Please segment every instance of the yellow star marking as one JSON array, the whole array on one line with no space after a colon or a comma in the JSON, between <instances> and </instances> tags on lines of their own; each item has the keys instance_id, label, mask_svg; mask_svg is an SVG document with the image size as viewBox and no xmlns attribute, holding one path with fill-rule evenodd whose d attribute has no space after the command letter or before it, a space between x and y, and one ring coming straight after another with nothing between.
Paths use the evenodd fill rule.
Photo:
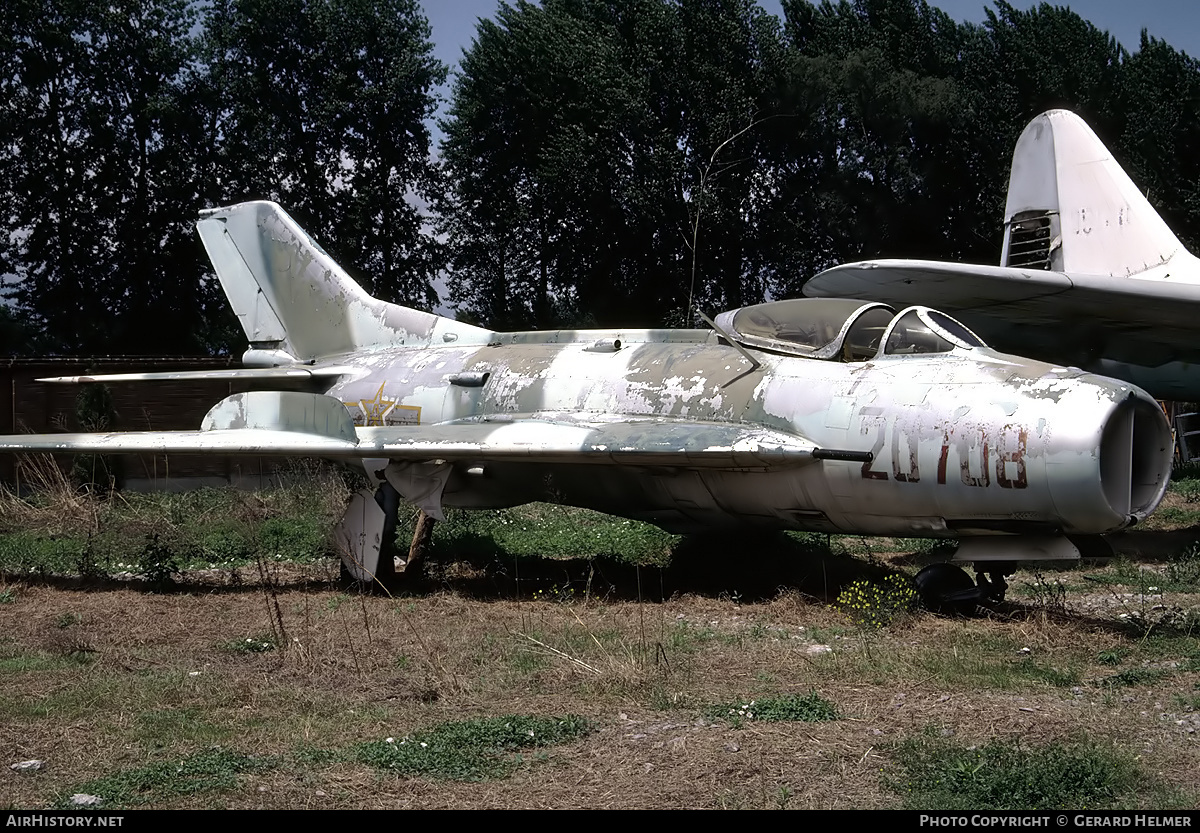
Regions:
<instances>
[{"instance_id":1,"label":"yellow star marking","mask_svg":"<svg viewBox=\"0 0 1200 833\"><path fill-rule=\"evenodd\" d=\"M382 383L375 397L369 400L360 400L360 406L363 412L366 426L385 426L385 418L395 405L394 401L382 399L383 390L386 383Z\"/></svg>"}]
</instances>

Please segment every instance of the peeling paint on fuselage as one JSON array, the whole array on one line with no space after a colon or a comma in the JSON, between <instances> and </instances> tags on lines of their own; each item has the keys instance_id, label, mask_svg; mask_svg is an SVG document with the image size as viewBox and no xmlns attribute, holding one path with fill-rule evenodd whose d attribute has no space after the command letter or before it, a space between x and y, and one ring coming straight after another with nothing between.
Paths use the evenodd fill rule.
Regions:
<instances>
[{"instance_id":1,"label":"peeling paint on fuselage","mask_svg":"<svg viewBox=\"0 0 1200 833\"><path fill-rule=\"evenodd\" d=\"M759 353L757 368L713 333L705 342L683 343L628 340L620 350L598 353L587 346L612 333L577 332L557 343L537 343L525 333L498 344L386 349L336 360L361 370L335 384L328 393L347 403L385 400L392 409L419 409L421 424L554 412L755 424L801 436L822 447L873 452L871 464L832 461L781 471L690 471L556 465L489 465L487 478L452 477L443 500L450 506L485 507L551 499L651 521L677 531L740 525L898 535L948 535L1040 529L1094 534L1127 526L1142 508L1113 509L1101 487L1099 453L1103 428L1123 400L1145 396L1119 382L979 349L926 356L890 356L855 364ZM456 373L489 374L481 387L459 387L448 380Z\"/></svg>"}]
</instances>

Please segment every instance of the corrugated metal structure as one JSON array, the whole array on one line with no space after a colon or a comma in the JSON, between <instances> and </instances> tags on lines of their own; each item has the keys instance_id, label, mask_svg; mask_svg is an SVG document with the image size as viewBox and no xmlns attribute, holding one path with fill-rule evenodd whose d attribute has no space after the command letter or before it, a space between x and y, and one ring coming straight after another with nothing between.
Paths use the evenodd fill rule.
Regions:
<instances>
[{"instance_id":1,"label":"corrugated metal structure","mask_svg":"<svg viewBox=\"0 0 1200 833\"><path fill-rule=\"evenodd\" d=\"M93 374L221 369L241 367L240 361L229 357L199 358L158 357L42 358L0 358L0 434L65 432L82 430L76 412L81 385L38 382L41 377ZM196 430L207 411L223 397L250 389L251 384L243 381L170 381L109 383L117 416L111 430ZM178 489L230 483L263 484L280 465L279 459L200 455L171 455L119 455L124 487L135 489ZM11 455L0 455L0 482L12 487L17 479L16 459ZM71 458L63 455L58 463L69 470Z\"/></svg>"}]
</instances>

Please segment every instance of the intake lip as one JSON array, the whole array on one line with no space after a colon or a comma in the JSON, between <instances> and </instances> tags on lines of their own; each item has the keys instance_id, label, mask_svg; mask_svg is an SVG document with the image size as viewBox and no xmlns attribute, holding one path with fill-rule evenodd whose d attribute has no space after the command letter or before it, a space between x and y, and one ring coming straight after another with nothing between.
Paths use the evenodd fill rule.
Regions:
<instances>
[{"instance_id":1,"label":"intake lip","mask_svg":"<svg viewBox=\"0 0 1200 833\"><path fill-rule=\"evenodd\" d=\"M1131 523L1142 520L1156 508L1164 495L1171 469L1173 450L1170 427L1160 407L1147 396L1130 391L1129 396L1116 404L1106 419L1102 431L1099 450L1099 463L1102 493L1110 508Z\"/></svg>"}]
</instances>

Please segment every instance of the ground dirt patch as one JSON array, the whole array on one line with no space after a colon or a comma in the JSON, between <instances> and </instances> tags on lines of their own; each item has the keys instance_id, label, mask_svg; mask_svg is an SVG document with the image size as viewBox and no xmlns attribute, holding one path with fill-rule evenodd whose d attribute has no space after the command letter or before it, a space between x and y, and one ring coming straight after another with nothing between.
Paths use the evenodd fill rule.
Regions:
<instances>
[{"instance_id":1,"label":"ground dirt patch","mask_svg":"<svg viewBox=\"0 0 1200 833\"><path fill-rule=\"evenodd\" d=\"M679 544L661 560L662 539L638 531L643 562L584 556L587 544L577 540L563 561L517 552L529 539L486 549L484 526L459 527L437 553L424 582L392 595L362 595L340 586L331 560L312 557L312 537L298 521L264 537L271 515L263 510L233 556L172 563L168 581L155 582L108 561L87 576L34 564L10 541L10 569L0 577L0 745L7 764L43 760L36 772L0 768L0 808L59 807L78 791L101 796L107 807L218 808L532 807L849 808L936 807L955 798L913 788L913 778L969 777L972 796L1009 795L978 773L1037 770L1045 783L1025 785L1022 801L1086 800L1091 807L1195 807L1200 787L1194 764L1200 732L1200 653L1193 632L1200 595L1194 529L1157 530L1127 535L1118 560L1019 572L1007 602L977 618L943 618L897 606L866 618L836 601L844 591L912 572L946 552L891 540L808 537ZM1082 770L1090 779L1075 792L1038 790ZM620 532L575 524L578 533L620 543ZM187 541L183 510L175 527L164 540ZM523 517L508 512L486 523L519 527ZM575 517L545 506L535 511L564 523Z\"/></svg>"},{"instance_id":2,"label":"ground dirt patch","mask_svg":"<svg viewBox=\"0 0 1200 833\"><path fill-rule=\"evenodd\" d=\"M1054 610L1021 601L983 619L944 619L921 613L881 630L863 630L826 601L788 592L762 603L736 603L725 596L688 594L660 601L479 598L451 588L398 598L347 594L318 572L295 569L275 586L192 583L164 595L132 585L88 589L10 581L0 612L0 744L11 761L44 760L36 774L0 773L0 805L27 808L53 806L74 792L109 789L118 807L896 807L903 800L893 787L900 745L926 735L968 747L1006 740L1030 749L1083 736L1133 759L1161 789L1147 800L1188 804L1194 794L1199 665L1187 634L1139 634L1135 626L1086 611ZM354 749L418 736L443 723L500 716L585 717L593 729L545 746L503 751L504 774L477 780L398 774L371 765ZM713 707L815 693L836 710L836 720L777 722L716 717ZM199 754L212 765L189 792L135 774L194 765ZM1160 670L1116 685L1113 676L1143 667ZM1123 795L1115 803L1135 807L1142 799Z\"/></svg>"}]
</instances>

